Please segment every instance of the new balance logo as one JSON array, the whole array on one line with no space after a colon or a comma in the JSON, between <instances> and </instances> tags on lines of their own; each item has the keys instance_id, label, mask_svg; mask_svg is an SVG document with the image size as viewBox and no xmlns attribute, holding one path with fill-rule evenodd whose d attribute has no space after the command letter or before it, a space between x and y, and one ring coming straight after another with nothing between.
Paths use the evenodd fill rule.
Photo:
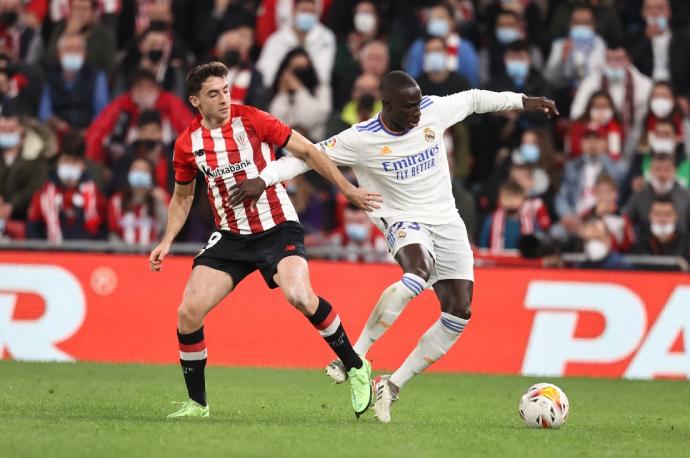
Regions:
<instances>
[{"instance_id":1,"label":"new balance logo","mask_svg":"<svg viewBox=\"0 0 690 458\"><path fill-rule=\"evenodd\" d=\"M296 250L296 246L293 244L285 246L285 251L287 252L294 251Z\"/></svg>"},{"instance_id":2,"label":"new balance logo","mask_svg":"<svg viewBox=\"0 0 690 458\"><path fill-rule=\"evenodd\" d=\"M198 149L200 150L194 151L195 156L200 157L204 155L205 153L206 152L202 149Z\"/></svg>"}]
</instances>

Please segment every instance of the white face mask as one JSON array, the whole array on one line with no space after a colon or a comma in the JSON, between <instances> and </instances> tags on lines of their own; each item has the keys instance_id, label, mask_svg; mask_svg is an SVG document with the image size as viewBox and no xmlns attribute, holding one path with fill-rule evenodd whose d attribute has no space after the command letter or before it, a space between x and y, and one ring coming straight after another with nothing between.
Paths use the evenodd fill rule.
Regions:
<instances>
[{"instance_id":1,"label":"white face mask","mask_svg":"<svg viewBox=\"0 0 690 458\"><path fill-rule=\"evenodd\" d=\"M613 115L613 110L610 108L592 108L590 111L590 120L601 125L605 125L612 119Z\"/></svg>"},{"instance_id":2,"label":"white face mask","mask_svg":"<svg viewBox=\"0 0 690 458\"><path fill-rule=\"evenodd\" d=\"M650 183L655 192L660 195L669 193L673 188L675 181L673 180L666 182L660 182L657 178L651 177L650 179Z\"/></svg>"},{"instance_id":3,"label":"white face mask","mask_svg":"<svg viewBox=\"0 0 690 458\"><path fill-rule=\"evenodd\" d=\"M674 103L672 99L665 97L653 97L650 102L650 108L652 112L656 117L660 118L664 118L671 114L674 107Z\"/></svg>"},{"instance_id":4,"label":"white face mask","mask_svg":"<svg viewBox=\"0 0 690 458\"><path fill-rule=\"evenodd\" d=\"M375 15L369 12L361 12L354 15L354 25L356 30L361 33L368 34L374 32L377 24L377 19Z\"/></svg>"},{"instance_id":5,"label":"white face mask","mask_svg":"<svg viewBox=\"0 0 690 458\"><path fill-rule=\"evenodd\" d=\"M675 233L675 223L660 224L658 223L652 223L650 227L652 234L658 238L665 238L669 237Z\"/></svg>"},{"instance_id":6,"label":"white face mask","mask_svg":"<svg viewBox=\"0 0 690 458\"><path fill-rule=\"evenodd\" d=\"M82 171L80 167L76 165L70 164L60 164L57 168L57 174L59 178L63 183L70 182L78 181L82 175Z\"/></svg>"},{"instance_id":7,"label":"white face mask","mask_svg":"<svg viewBox=\"0 0 690 458\"><path fill-rule=\"evenodd\" d=\"M606 244L600 240L594 239L585 243L584 249L586 255L589 260L594 261L600 261L604 259L608 254L609 250Z\"/></svg>"},{"instance_id":8,"label":"white face mask","mask_svg":"<svg viewBox=\"0 0 690 458\"><path fill-rule=\"evenodd\" d=\"M674 140L670 138L665 138L657 137L654 133L650 133L648 138L650 147L654 153L670 154L674 153L676 148Z\"/></svg>"}]
</instances>

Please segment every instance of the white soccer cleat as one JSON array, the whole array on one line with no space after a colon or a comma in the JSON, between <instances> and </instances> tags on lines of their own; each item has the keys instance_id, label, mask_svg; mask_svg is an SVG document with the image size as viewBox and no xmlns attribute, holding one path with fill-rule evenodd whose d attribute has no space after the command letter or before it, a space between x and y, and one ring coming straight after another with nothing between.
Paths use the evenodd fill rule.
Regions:
<instances>
[{"instance_id":1,"label":"white soccer cleat","mask_svg":"<svg viewBox=\"0 0 690 458\"><path fill-rule=\"evenodd\" d=\"M391 419L390 411L393 403L398 400L397 393L392 389L388 380L389 376L378 376L372 381L376 397L374 408L375 417L380 421L384 423L389 423Z\"/></svg>"},{"instance_id":2,"label":"white soccer cleat","mask_svg":"<svg viewBox=\"0 0 690 458\"><path fill-rule=\"evenodd\" d=\"M338 359L337 359L330 362L326 367L326 375L332 379L335 384L339 384L343 383L348 380L348 375L343 363Z\"/></svg>"}]
</instances>

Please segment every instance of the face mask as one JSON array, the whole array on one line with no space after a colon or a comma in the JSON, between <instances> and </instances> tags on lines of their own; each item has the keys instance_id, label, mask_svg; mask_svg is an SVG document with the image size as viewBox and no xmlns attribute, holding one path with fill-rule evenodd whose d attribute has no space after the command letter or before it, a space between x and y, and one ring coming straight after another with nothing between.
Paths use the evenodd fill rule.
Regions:
<instances>
[{"instance_id":1,"label":"face mask","mask_svg":"<svg viewBox=\"0 0 690 458\"><path fill-rule=\"evenodd\" d=\"M446 53L440 52L431 52L424 55L424 71L428 73L435 73L440 72L447 69Z\"/></svg>"},{"instance_id":2,"label":"face mask","mask_svg":"<svg viewBox=\"0 0 690 458\"><path fill-rule=\"evenodd\" d=\"M508 60L505 62L506 70L507 74L515 81L523 81L527 76L529 72L529 62L522 60Z\"/></svg>"},{"instance_id":3,"label":"face mask","mask_svg":"<svg viewBox=\"0 0 690 458\"><path fill-rule=\"evenodd\" d=\"M308 32L317 24L318 20L315 14L311 13L302 12L295 15L295 20L294 24L297 29L302 32Z\"/></svg>"},{"instance_id":4,"label":"face mask","mask_svg":"<svg viewBox=\"0 0 690 458\"><path fill-rule=\"evenodd\" d=\"M669 138L663 138L657 137L654 133L650 133L648 138L650 147L654 153L671 154L675 153L675 143L673 139Z\"/></svg>"},{"instance_id":5,"label":"face mask","mask_svg":"<svg viewBox=\"0 0 690 458\"><path fill-rule=\"evenodd\" d=\"M675 233L675 223L660 224L656 223L652 223L650 227L651 231L653 235L659 238L665 238L670 236Z\"/></svg>"},{"instance_id":6,"label":"face mask","mask_svg":"<svg viewBox=\"0 0 690 458\"><path fill-rule=\"evenodd\" d=\"M226 66L230 68L234 67L238 64L240 60L240 56L239 51L235 50L228 50L224 55L224 59Z\"/></svg>"},{"instance_id":7,"label":"face mask","mask_svg":"<svg viewBox=\"0 0 690 458\"><path fill-rule=\"evenodd\" d=\"M660 182L657 178L651 177L650 179L650 183L656 194L660 195L667 194L673 189L675 182L676 181L672 180L667 182Z\"/></svg>"},{"instance_id":8,"label":"face mask","mask_svg":"<svg viewBox=\"0 0 690 458\"><path fill-rule=\"evenodd\" d=\"M134 101L139 107L140 109L145 110L149 110L154 108L158 99L158 93L147 93L149 94L144 94L137 97Z\"/></svg>"},{"instance_id":9,"label":"face mask","mask_svg":"<svg viewBox=\"0 0 690 458\"><path fill-rule=\"evenodd\" d=\"M570 28L570 38L575 41L585 42L590 41L594 38L594 30L590 26L582 25L577 25Z\"/></svg>"},{"instance_id":10,"label":"face mask","mask_svg":"<svg viewBox=\"0 0 690 458\"><path fill-rule=\"evenodd\" d=\"M539 147L535 144L530 143L526 143L521 145L520 150L520 155L524 162L529 163L533 163L537 162L540 156L540 152Z\"/></svg>"},{"instance_id":11,"label":"face mask","mask_svg":"<svg viewBox=\"0 0 690 458\"><path fill-rule=\"evenodd\" d=\"M72 164L60 164L57 168L57 174L61 182L65 183L70 182L74 182L79 180L82 174L80 167Z\"/></svg>"},{"instance_id":12,"label":"face mask","mask_svg":"<svg viewBox=\"0 0 690 458\"><path fill-rule=\"evenodd\" d=\"M660 16L658 17L648 17L646 18L646 22L651 25L652 24L656 24L658 28L662 31L665 31L668 27L668 19L665 17Z\"/></svg>"},{"instance_id":13,"label":"face mask","mask_svg":"<svg viewBox=\"0 0 690 458\"><path fill-rule=\"evenodd\" d=\"M349 239L353 241L360 242L365 240L369 237L370 228L367 224L351 223L345 224L345 231Z\"/></svg>"},{"instance_id":14,"label":"face mask","mask_svg":"<svg viewBox=\"0 0 690 458\"><path fill-rule=\"evenodd\" d=\"M377 23L377 19L375 15L371 13L366 12L363 12L355 14L354 19L354 25L356 30L361 33L368 34L374 32Z\"/></svg>"},{"instance_id":15,"label":"face mask","mask_svg":"<svg viewBox=\"0 0 690 458\"><path fill-rule=\"evenodd\" d=\"M584 247L585 253L588 259L592 261L600 261L604 259L608 254L609 250L606 244L602 241L595 239L586 242Z\"/></svg>"},{"instance_id":16,"label":"face mask","mask_svg":"<svg viewBox=\"0 0 690 458\"><path fill-rule=\"evenodd\" d=\"M133 170L128 173L128 182L132 188L147 188L147 189L152 187L152 181L151 174L147 172L140 170Z\"/></svg>"},{"instance_id":17,"label":"face mask","mask_svg":"<svg viewBox=\"0 0 690 458\"><path fill-rule=\"evenodd\" d=\"M84 63L84 55L75 53L67 53L62 56L60 61L62 67L65 71L69 71L74 72L79 71L82 67Z\"/></svg>"},{"instance_id":18,"label":"face mask","mask_svg":"<svg viewBox=\"0 0 690 458\"><path fill-rule=\"evenodd\" d=\"M0 23L4 25L6 27L10 27L14 25L17 21L19 16L17 12L13 11L8 11L10 12L4 12L0 14Z\"/></svg>"},{"instance_id":19,"label":"face mask","mask_svg":"<svg viewBox=\"0 0 690 458\"><path fill-rule=\"evenodd\" d=\"M614 82L619 82L624 80L626 75L626 69L623 67L616 67L604 66L604 72L607 78L608 79Z\"/></svg>"},{"instance_id":20,"label":"face mask","mask_svg":"<svg viewBox=\"0 0 690 458\"><path fill-rule=\"evenodd\" d=\"M318 84L316 73L310 68L301 68L293 71L295 75L306 87L311 89L315 88Z\"/></svg>"},{"instance_id":21,"label":"face mask","mask_svg":"<svg viewBox=\"0 0 690 458\"><path fill-rule=\"evenodd\" d=\"M17 147L21 139L20 133L15 132L9 133L0 133L0 149L9 149Z\"/></svg>"},{"instance_id":22,"label":"face mask","mask_svg":"<svg viewBox=\"0 0 690 458\"><path fill-rule=\"evenodd\" d=\"M612 119L613 115L613 110L610 108L592 108L590 111L590 119L595 122L601 125L605 125Z\"/></svg>"},{"instance_id":23,"label":"face mask","mask_svg":"<svg viewBox=\"0 0 690 458\"><path fill-rule=\"evenodd\" d=\"M503 44L509 44L521 38L521 34L517 29L510 27L498 27L496 30L496 37L499 42Z\"/></svg>"},{"instance_id":24,"label":"face mask","mask_svg":"<svg viewBox=\"0 0 690 458\"><path fill-rule=\"evenodd\" d=\"M671 114L674 107L674 103L672 99L664 97L653 97L650 102L650 108L652 112L656 117L660 118L664 118Z\"/></svg>"},{"instance_id":25,"label":"face mask","mask_svg":"<svg viewBox=\"0 0 690 458\"><path fill-rule=\"evenodd\" d=\"M427 33L432 36L441 37L445 37L449 34L449 30L448 21L441 19L435 19L431 18L427 23Z\"/></svg>"},{"instance_id":26,"label":"face mask","mask_svg":"<svg viewBox=\"0 0 690 458\"><path fill-rule=\"evenodd\" d=\"M158 63L163 57L163 50L161 49L153 49L148 51L147 56L150 61L154 63Z\"/></svg>"}]
</instances>

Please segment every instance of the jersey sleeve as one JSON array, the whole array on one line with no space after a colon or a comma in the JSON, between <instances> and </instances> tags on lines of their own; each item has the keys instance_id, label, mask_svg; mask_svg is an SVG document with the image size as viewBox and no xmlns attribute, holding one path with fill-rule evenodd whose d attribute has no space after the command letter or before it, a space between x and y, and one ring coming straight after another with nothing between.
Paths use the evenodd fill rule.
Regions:
<instances>
[{"instance_id":1,"label":"jersey sleeve","mask_svg":"<svg viewBox=\"0 0 690 458\"><path fill-rule=\"evenodd\" d=\"M183 141L183 137L179 137L175 143L173 158L173 164L175 176L175 181L180 184L187 184L191 182L196 178L197 172L196 162L194 158L194 154L191 150L191 145L185 147L185 142Z\"/></svg>"},{"instance_id":2,"label":"jersey sleeve","mask_svg":"<svg viewBox=\"0 0 690 458\"><path fill-rule=\"evenodd\" d=\"M328 155L337 165L348 166L356 164L359 160L360 143L358 134L353 126L332 137L317 144L320 150Z\"/></svg>"},{"instance_id":3,"label":"jersey sleeve","mask_svg":"<svg viewBox=\"0 0 690 458\"><path fill-rule=\"evenodd\" d=\"M476 113L483 113L523 108L523 94L511 92L497 92L473 89L441 97L429 97L435 106L445 127L449 127L461 121L471 114Z\"/></svg>"},{"instance_id":4,"label":"jersey sleeve","mask_svg":"<svg viewBox=\"0 0 690 458\"><path fill-rule=\"evenodd\" d=\"M247 115L251 121L257 133L260 137L262 141L268 143L276 145L282 148L286 145L292 132L290 127L272 115L266 112L253 107L245 106Z\"/></svg>"}]
</instances>

